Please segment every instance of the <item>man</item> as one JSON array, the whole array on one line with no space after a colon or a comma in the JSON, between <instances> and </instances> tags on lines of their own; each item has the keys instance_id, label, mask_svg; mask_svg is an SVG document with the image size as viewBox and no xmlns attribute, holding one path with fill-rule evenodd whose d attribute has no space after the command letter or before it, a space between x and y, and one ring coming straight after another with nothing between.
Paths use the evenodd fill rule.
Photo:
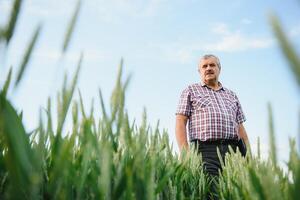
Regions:
<instances>
[{"instance_id":1,"label":"man","mask_svg":"<svg viewBox=\"0 0 300 200\"><path fill-rule=\"evenodd\" d=\"M219 81L219 76L221 69L220 60L214 55L205 55L201 58L198 69L202 82L190 85L182 92L176 114L176 137L180 151L183 149L189 149L187 138L186 126L188 122L188 136L191 143L196 145L198 152L202 154L205 172L212 177L218 177L218 170L222 168L217 153L217 146L224 161L225 154L229 151L228 144L235 150L238 146L240 150L244 151L240 142L249 143L248 140L247 134L243 125L245 118L239 101L235 93L224 87L222 85ZM216 191L216 185L213 184L212 190Z\"/></svg>"}]
</instances>

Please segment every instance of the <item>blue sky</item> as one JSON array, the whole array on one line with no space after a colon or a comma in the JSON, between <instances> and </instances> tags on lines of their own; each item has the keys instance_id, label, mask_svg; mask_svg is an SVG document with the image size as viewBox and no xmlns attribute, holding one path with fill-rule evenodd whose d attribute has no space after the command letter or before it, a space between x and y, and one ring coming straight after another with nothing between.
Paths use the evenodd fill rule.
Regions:
<instances>
[{"instance_id":1,"label":"blue sky","mask_svg":"<svg viewBox=\"0 0 300 200\"><path fill-rule=\"evenodd\" d=\"M146 107L150 123L155 125L158 118L162 127L167 129L175 150L177 150L174 132L176 107L181 92L187 85L201 81L196 67L202 54L212 53L220 57L222 68L220 79L224 86L236 92L242 104L247 120L245 124L252 147L255 151L257 137L261 138L262 150L265 156L268 150L268 135L267 102L271 102L273 108L278 149L281 160L285 160L288 155L288 137L295 137L298 129L299 91L293 76L272 32L268 17L271 12L279 17L290 39L299 50L300 28L300 4L297 0L281 1L251 1L235 0L231 1L203 0L151 0L147 1L135 0L87 0L83 2L78 22L68 51L63 61L59 62L62 44L66 28L76 4L74 0L57 1L26 0L24 4L15 35L5 55L6 59L1 61L4 66L0 68L1 86L10 65L19 66L20 59L37 24L43 22L42 33L36 49L20 88L9 94L16 107L24 110L24 122L28 131L37 126L39 107L45 107L49 95L56 101L56 93L61 86L64 72L72 76L81 51L84 51L84 60L78 84L87 110L94 97L96 109L100 110L98 98L98 88L102 89L107 103L115 81L117 68L121 58L124 57L124 78L132 72L133 76L127 95L126 104L131 118L137 118L138 123L144 107ZM0 5L0 24L4 25L11 7L11 0L1 0Z\"/></svg>"}]
</instances>

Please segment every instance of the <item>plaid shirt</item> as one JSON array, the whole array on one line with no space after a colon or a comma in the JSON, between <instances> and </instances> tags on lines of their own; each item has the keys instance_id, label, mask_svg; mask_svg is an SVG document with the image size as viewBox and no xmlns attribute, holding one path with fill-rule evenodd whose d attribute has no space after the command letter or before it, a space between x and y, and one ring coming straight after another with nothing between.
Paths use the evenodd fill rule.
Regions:
<instances>
[{"instance_id":1,"label":"plaid shirt","mask_svg":"<svg viewBox=\"0 0 300 200\"><path fill-rule=\"evenodd\" d=\"M188 130L189 140L198 139L202 141L208 141L220 139L238 139L238 125L246 121L245 117L242 110L241 105L235 93L224 87L220 84L221 88L219 90L215 91L203 84L197 83L187 87L181 94L179 103L177 109L176 114L184 115L188 117Z\"/></svg>"}]
</instances>

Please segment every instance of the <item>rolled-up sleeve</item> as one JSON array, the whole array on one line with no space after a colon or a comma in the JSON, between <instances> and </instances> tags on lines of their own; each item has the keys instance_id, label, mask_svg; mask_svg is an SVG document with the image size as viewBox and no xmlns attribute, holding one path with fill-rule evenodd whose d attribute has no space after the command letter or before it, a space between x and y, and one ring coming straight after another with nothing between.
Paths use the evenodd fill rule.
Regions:
<instances>
[{"instance_id":1,"label":"rolled-up sleeve","mask_svg":"<svg viewBox=\"0 0 300 200\"><path fill-rule=\"evenodd\" d=\"M189 117L191 114L191 95L189 89L190 88L185 88L187 89L183 90L180 96L180 97L176 112L176 116L178 114L184 115Z\"/></svg>"}]
</instances>

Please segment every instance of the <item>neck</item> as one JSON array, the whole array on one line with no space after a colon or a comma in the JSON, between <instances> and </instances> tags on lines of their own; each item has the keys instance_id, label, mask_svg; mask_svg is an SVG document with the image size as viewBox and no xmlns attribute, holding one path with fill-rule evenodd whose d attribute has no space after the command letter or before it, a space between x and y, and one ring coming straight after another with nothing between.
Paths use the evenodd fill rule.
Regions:
<instances>
[{"instance_id":1,"label":"neck","mask_svg":"<svg viewBox=\"0 0 300 200\"><path fill-rule=\"evenodd\" d=\"M208 87L214 90L218 90L220 87L219 82L217 81L212 81L214 82L209 82L205 83Z\"/></svg>"}]
</instances>

